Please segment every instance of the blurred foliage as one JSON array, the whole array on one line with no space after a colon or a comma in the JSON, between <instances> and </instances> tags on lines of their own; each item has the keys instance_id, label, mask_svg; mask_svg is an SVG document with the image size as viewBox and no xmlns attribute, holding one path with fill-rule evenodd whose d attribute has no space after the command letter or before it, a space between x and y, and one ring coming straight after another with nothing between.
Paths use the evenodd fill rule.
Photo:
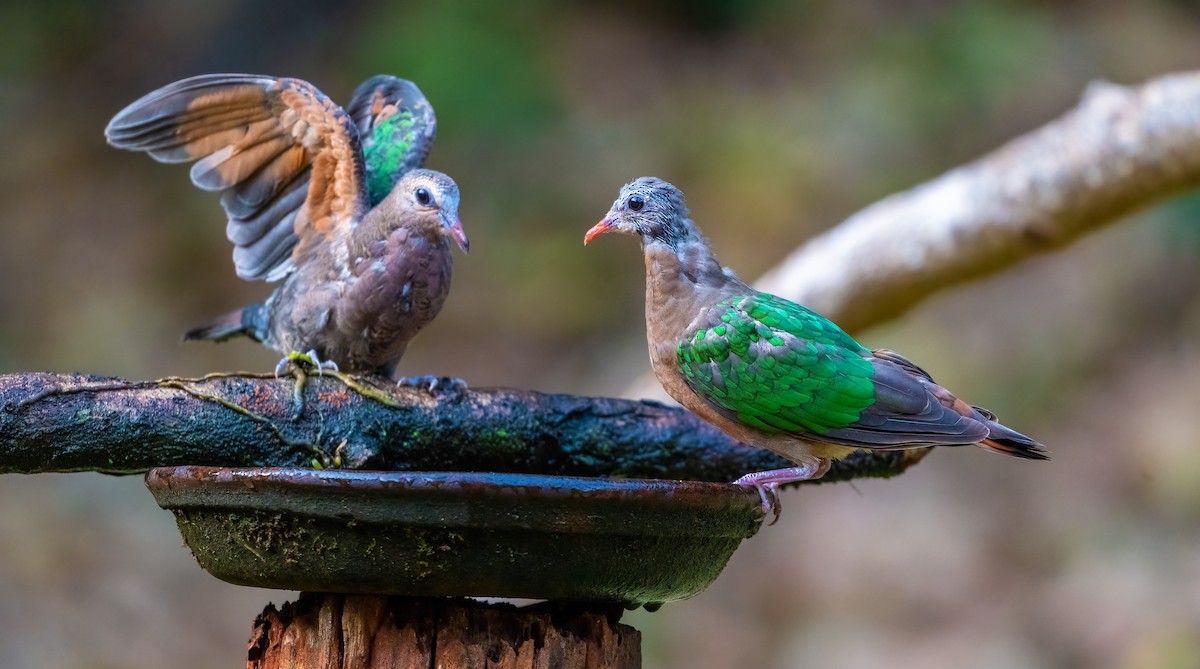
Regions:
<instances>
[{"instance_id":1,"label":"blurred foliage","mask_svg":"<svg viewBox=\"0 0 1200 669\"><path fill-rule=\"evenodd\" d=\"M440 125L451 128L471 128L468 136L489 138L489 151L513 151L535 138L541 129L558 121L552 66L555 45L544 40L523 38L532 35L555 36L543 13L550 2L484 2L448 3L426 2L410 5L401 3L381 5L373 10L379 14L364 34L356 55L364 72L372 67L383 72L404 72L404 76L420 83L426 95L435 101Z\"/></svg>"},{"instance_id":2,"label":"blurred foliage","mask_svg":"<svg viewBox=\"0 0 1200 669\"><path fill-rule=\"evenodd\" d=\"M429 163L459 180L473 254L459 257L446 312L411 347L402 371L461 375L474 385L501 384L586 393L615 393L646 366L642 317L643 269L631 239L611 239L582 249L581 234L605 212L621 183L652 173L677 183L725 262L752 279L803 241L872 201L935 176L1059 115L1097 78L1129 83L1200 64L1200 5L1176 0L1133 3L906 0L567 3L544 0L441 2L177 2L0 3L0 203L0 370L79 370L139 378L232 369L268 370L278 357L250 343L180 346L179 333L217 313L264 296L270 288L235 279L216 198L190 187L185 170L108 149L101 133L112 113L157 86L204 71L247 71L306 78L340 101L365 77L384 71L416 80L438 110L440 136ZM1056 459L1046 464L1012 462L965 449L936 455L901 479L788 493L783 521L743 547L717 585L692 601L633 617L645 631L648 667L811 666L898 667L1196 667L1200 634L1200 463L1194 400L1200 373L1200 198L1187 196L1003 276L936 297L899 322L863 334L867 343L900 349L961 394L1049 444ZM19 666L228 666L238 661L253 615L270 596L220 584L198 571L136 480L76 475L0 480L0 653Z\"/></svg>"}]
</instances>

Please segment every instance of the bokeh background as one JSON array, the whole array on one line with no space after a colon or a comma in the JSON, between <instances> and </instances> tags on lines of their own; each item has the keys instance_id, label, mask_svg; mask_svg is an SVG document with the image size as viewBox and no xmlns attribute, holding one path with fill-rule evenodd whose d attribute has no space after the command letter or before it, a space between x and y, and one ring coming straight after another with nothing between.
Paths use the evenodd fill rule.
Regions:
<instances>
[{"instance_id":1,"label":"bokeh background","mask_svg":"<svg viewBox=\"0 0 1200 669\"><path fill-rule=\"evenodd\" d=\"M1161 73L1200 67L1200 4L1186 1L1088 2L813 1L437 2L153 2L0 3L0 372L56 370L146 378L273 366L278 356L249 343L180 345L180 333L214 315L265 296L269 287L235 279L216 198L190 187L185 170L107 148L101 133L112 113L153 88L195 73L241 71L302 77L342 102L365 77L384 71L416 80L436 107L441 133L429 163L459 181L473 254L458 257L454 289L444 313L411 347L402 370L463 376L472 384L618 395L645 369L641 261L631 239L607 239L584 250L580 236L607 209L621 183L651 173L678 183L725 263L754 278L803 241L883 196L935 176L1065 112L1094 78L1134 84ZM1024 263L994 278L946 291L894 322L859 334L867 344L902 350L950 387L1051 446L1050 463L1019 462L968 448L938 452L901 478L788 491L782 521L743 545L715 586L692 600L626 617L644 632L647 667L1200 667L1200 254L1200 199L1186 195L1138 214L1061 252ZM240 667L251 622L262 606L290 594L237 588L202 574L138 478L74 475L0 476L0 665L7 667Z\"/></svg>"}]
</instances>

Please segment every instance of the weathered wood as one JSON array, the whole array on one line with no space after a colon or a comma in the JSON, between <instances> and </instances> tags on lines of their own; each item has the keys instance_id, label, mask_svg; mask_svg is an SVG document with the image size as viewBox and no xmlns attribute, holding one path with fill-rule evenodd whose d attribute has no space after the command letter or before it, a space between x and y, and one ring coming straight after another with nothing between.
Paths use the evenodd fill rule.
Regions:
<instances>
[{"instance_id":1,"label":"weathered wood","mask_svg":"<svg viewBox=\"0 0 1200 669\"><path fill-rule=\"evenodd\" d=\"M295 380L251 375L213 375L200 379L167 379L149 382L58 374L0 374L0 472L95 471L136 474L160 465L254 466L337 466L356 469L446 471L485 471L535 474L730 481L747 472L789 466L788 462L767 451L740 444L688 412L654 402L585 397L509 389L475 389L438 396L376 379L341 375L308 378L303 387L303 411L296 415ZM898 474L921 458L924 451L865 453L836 464L823 481Z\"/></svg>"},{"instance_id":2,"label":"weathered wood","mask_svg":"<svg viewBox=\"0 0 1200 669\"><path fill-rule=\"evenodd\" d=\"M298 601L284 604L279 610L270 604L255 622L248 649L247 669L435 669L515 669L519 668L632 669L640 667L640 632L619 622L620 607L547 604L524 609L465 601L414 599L364 595L302 594Z\"/></svg>"}]
</instances>

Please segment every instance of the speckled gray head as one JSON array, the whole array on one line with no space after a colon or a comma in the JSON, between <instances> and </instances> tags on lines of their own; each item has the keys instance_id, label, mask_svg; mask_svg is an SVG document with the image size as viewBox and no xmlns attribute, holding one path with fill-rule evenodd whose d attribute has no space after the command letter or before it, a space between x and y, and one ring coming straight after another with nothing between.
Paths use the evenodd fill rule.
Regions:
<instances>
[{"instance_id":1,"label":"speckled gray head","mask_svg":"<svg viewBox=\"0 0 1200 669\"><path fill-rule=\"evenodd\" d=\"M606 216L585 234L585 245L606 232L618 232L642 237L643 242L658 241L673 246L679 241L694 236L694 226L690 220L687 206L682 192L672 184L656 177L647 176L636 179L623 187Z\"/></svg>"}]
</instances>

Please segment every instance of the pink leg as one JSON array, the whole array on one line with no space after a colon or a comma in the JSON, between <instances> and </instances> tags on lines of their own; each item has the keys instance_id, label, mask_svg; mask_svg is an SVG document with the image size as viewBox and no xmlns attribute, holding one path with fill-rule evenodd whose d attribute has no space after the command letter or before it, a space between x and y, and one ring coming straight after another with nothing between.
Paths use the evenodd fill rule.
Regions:
<instances>
[{"instance_id":1,"label":"pink leg","mask_svg":"<svg viewBox=\"0 0 1200 669\"><path fill-rule=\"evenodd\" d=\"M781 511L777 488L786 483L817 479L823 476L830 467L830 460L814 459L812 461L796 467L755 472L745 475L732 482L736 485L752 488L758 492L761 499L764 515L773 514L773 518L769 525L773 525L778 521Z\"/></svg>"}]
</instances>

